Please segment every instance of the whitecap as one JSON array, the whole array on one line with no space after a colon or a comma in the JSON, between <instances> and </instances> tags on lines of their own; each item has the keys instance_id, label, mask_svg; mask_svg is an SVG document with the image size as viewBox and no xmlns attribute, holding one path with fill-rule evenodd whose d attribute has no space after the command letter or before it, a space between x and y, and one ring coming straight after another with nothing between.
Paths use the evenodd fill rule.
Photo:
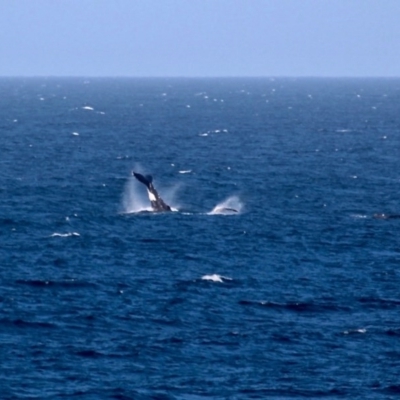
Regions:
<instances>
[{"instance_id":1,"label":"whitecap","mask_svg":"<svg viewBox=\"0 0 400 400\"><path fill-rule=\"evenodd\" d=\"M76 236L80 236L80 234L76 232L60 233L56 232L54 233L53 234L49 236L52 237L65 237Z\"/></svg>"},{"instance_id":2,"label":"whitecap","mask_svg":"<svg viewBox=\"0 0 400 400\"><path fill-rule=\"evenodd\" d=\"M207 280L209 281L222 283L225 281L231 281L232 279L233 278L226 277L216 274L211 274L209 275L205 275L200 278L203 280Z\"/></svg>"},{"instance_id":3,"label":"whitecap","mask_svg":"<svg viewBox=\"0 0 400 400\"><path fill-rule=\"evenodd\" d=\"M87 110L94 110L94 108L89 106L85 106L83 107L82 108L82 109Z\"/></svg>"},{"instance_id":4,"label":"whitecap","mask_svg":"<svg viewBox=\"0 0 400 400\"><path fill-rule=\"evenodd\" d=\"M79 136L79 133L77 132L72 132L72 135L77 136Z\"/></svg>"},{"instance_id":5,"label":"whitecap","mask_svg":"<svg viewBox=\"0 0 400 400\"><path fill-rule=\"evenodd\" d=\"M190 173L193 171L191 170L182 170L178 172L181 174L185 174Z\"/></svg>"},{"instance_id":6,"label":"whitecap","mask_svg":"<svg viewBox=\"0 0 400 400\"><path fill-rule=\"evenodd\" d=\"M359 328L361 329L357 329L347 330L342 333L346 335L353 334L364 334L368 331L364 328Z\"/></svg>"}]
</instances>

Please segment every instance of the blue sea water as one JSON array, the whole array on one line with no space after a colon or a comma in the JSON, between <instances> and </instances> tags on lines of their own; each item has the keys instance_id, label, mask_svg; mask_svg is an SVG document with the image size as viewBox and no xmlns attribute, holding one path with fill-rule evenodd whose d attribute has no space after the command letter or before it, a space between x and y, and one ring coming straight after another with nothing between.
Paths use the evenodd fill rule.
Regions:
<instances>
[{"instance_id":1,"label":"blue sea water","mask_svg":"<svg viewBox=\"0 0 400 400\"><path fill-rule=\"evenodd\" d=\"M394 399L400 395L400 219L374 219L375 213L400 214L400 79L157 79L1 78L0 83L0 227L0 399L307 399L311 398ZM179 211L171 213L140 212L149 207L145 187L131 177L132 170L152 174L155 186L165 200ZM239 213L226 215L214 211L219 204L239 208Z\"/></svg>"}]
</instances>

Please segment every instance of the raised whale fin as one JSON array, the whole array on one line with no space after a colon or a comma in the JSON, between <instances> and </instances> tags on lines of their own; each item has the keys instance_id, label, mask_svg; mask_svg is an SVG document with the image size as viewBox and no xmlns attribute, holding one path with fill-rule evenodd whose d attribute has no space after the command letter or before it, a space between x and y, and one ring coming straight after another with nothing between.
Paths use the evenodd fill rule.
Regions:
<instances>
[{"instance_id":1,"label":"raised whale fin","mask_svg":"<svg viewBox=\"0 0 400 400\"><path fill-rule=\"evenodd\" d=\"M142 183L148 187L152 182L152 177L150 175L146 176L144 176L138 173L135 173L133 170L132 173L138 181Z\"/></svg>"},{"instance_id":2,"label":"raised whale fin","mask_svg":"<svg viewBox=\"0 0 400 400\"><path fill-rule=\"evenodd\" d=\"M170 206L165 203L158 193L154 187L152 183L153 179L151 175L144 176L140 174L133 171L132 172L132 173L138 181L144 184L147 188L149 199L152 207L154 211L160 212L163 211L172 211Z\"/></svg>"}]
</instances>

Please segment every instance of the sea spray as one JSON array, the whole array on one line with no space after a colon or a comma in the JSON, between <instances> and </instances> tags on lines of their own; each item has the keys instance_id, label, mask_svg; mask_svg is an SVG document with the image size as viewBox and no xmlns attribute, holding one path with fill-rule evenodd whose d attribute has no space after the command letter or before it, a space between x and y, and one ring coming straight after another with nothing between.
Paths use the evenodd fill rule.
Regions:
<instances>
[{"instance_id":1,"label":"sea spray","mask_svg":"<svg viewBox=\"0 0 400 400\"><path fill-rule=\"evenodd\" d=\"M216 205L213 209L213 210L208 213L210 215L231 215L240 213L242 210L244 205L238 196L231 196L222 202Z\"/></svg>"},{"instance_id":2,"label":"sea spray","mask_svg":"<svg viewBox=\"0 0 400 400\"><path fill-rule=\"evenodd\" d=\"M122 211L125 213L134 213L142 211L152 211L150 204L145 191L141 189L137 183L130 177L125 184L124 191L122 197Z\"/></svg>"}]
</instances>

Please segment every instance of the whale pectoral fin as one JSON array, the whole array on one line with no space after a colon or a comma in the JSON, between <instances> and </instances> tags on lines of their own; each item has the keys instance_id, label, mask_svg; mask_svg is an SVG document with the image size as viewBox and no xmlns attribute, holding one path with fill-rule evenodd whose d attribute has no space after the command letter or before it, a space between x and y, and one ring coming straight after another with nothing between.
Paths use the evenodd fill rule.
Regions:
<instances>
[{"instance_id":1,"label":"whale pectoral fin","mask_svg":"<svg viewBox=\"0 0 400 400\"><path fill-rule=\"evenodd\" d=\"M133 171L132 172L133 176L140 182L144 184L147 188L148 196L152 207L154 211L172 211L170 206L166 204L158 194L152 183L153 179L151 175L144 176L140 174Z\"/></svg>"},{"instance_id":2,"label":"whale pectoral fin","mask_svg":"<svg viewBox=\"0 0 400 400\"><path fill-rule=\"evenodd\" d=\"M133 170L132 172L133 176L140 182L147 186L148 187L152 180L152 179L151 175L150 177L151 180L149 182L148 177L146 177L138 173L135 173Z\"/></svg>"}]
</instances>

